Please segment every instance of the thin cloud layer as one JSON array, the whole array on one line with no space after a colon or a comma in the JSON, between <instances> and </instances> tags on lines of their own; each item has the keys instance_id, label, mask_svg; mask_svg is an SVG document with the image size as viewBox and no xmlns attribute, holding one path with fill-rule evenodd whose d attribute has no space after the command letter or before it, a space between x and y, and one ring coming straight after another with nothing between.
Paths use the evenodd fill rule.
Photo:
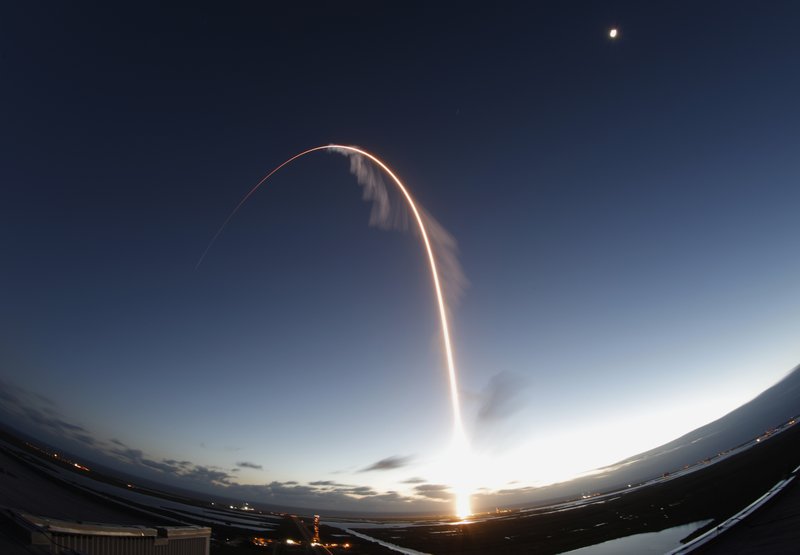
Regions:
<instances>
[{"instance_id":1,"label":"thin cloud layer","mask_svg":"<svg viewBox=\"0 0 800 555\"><path fill-rule=\"evenodd\" d=\"M241 461L236 463L236 466L242 468L246 468L259 470L263 470L263 466L259 464L254 463L245 461Z\"/></svg>"},{"instance_id":2,"label":"thin cloud layer","mask_svg":"<svg viewBox=\"0 0 800 555\"><path fill-rule=\"evenodd\" d=\"M481 395L481 404L478 411L478 419L480 423L489 423L507 419L524 406L524 397L526 390L529 386L529 382L521 376L512 372L503 371L493 375Z\"/></svg>"},{"instance_id":3,"label":"thin cloud layer","mask_svg":"<svg viewBox=\"0 0 800 555\"><path fill-rule=\"evenodd\" d=\"M98 443L96 438L84 427L66 421L55 409L56 403L52 400L40 394L31 392L12 383L0 378L0 409L11 415L28 421L46 432L55 436L73 440L88 446L94 446Z\"/></svg>"},{"instance_id":4,"label":"thin cloud layer","mask_svg":"<svg viewBox=\"0 0 800 555\"><path fill-rule=\"evenodd\" d=\"M415 486L414 490L417 495L430 499L439 500L450 500L452 496L449 486L438 484L423 484Z\"/></svg>"},{"instance_id":5,"label":"thin cloud layer","mask_svg":"<svg viewBox=\"0 0 800 555\"><path fill-rule=\"evenodd\" d=\"M397 456L391 456L378 461L359 471L360 472L384 471L397 469L408 465L411 461L411 457Z\"/></svg>"}]
</instances>

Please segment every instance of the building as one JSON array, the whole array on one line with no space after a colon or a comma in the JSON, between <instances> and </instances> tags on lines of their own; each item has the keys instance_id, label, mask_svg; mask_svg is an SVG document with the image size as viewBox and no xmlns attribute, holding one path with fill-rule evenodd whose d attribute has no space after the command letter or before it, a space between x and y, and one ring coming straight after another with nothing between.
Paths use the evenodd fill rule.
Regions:
<instances>
[{"instance_id":1,"label":"building","mask_svg":"<svg viewBox=\"0 0 800 555\"><path fill-rule=\"evenodd\" d=\"M141 555L209 555L211 529L207 527L187 526L150 527L65 521L35 516L5 508L0 514L4 530L13 536L14 543L20 546L19 553L59 554L69 550L85 555L130 554ZM3 544L3 553L7 552L8 546Z\"/></svg>"}]
</instances>

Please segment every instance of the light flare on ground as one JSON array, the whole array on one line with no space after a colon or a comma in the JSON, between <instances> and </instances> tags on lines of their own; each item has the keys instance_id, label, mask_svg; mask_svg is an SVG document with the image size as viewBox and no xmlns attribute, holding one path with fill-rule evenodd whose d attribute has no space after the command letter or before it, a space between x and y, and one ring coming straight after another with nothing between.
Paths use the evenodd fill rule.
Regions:
<instances>
[{"instance_id":1,"label":"light flare on ground","mask_svg":"<svg viewBox=\"0 0 800 555\"><path fill-rule=\"evenodd\" d=\"M470 457L470 451L462 420L457 380L447 315L447 309L437 266L437 261L422 214L413 198L403 183L385 163L371 153L359 148L345 145L329 144L308 149L291 157L273 169L251 188L235 207L212 238L196 265L196 270L200 266L211 248L233 217L254 193L271 177L285 166L302 157L317 151L327 150L364 156L375 164L389 176L405 198L417 224L423 241L429 264L436 297L447 366L453 422L453 464L469 468L467 461ZM460 484L453 484L456 501L456 514L461 518L465 518L471 514L470 500L471 492L464 479L459 479Z\"/></svg>"}]
</instances>

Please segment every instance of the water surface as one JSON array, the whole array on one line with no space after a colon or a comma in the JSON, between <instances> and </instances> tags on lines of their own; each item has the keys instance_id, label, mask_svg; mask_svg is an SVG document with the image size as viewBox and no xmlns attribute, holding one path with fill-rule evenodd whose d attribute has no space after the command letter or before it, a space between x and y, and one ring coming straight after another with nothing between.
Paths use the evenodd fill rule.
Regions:
<instances>
[{"instance_id":1,"label":"water surface","mask_svg":"<svg viewBox=\"0 0 800 555\"><path fill-rule=\"evenodd\" d=\"M617 555L626 554L649 555L662 555L680 546L680 540L710 522L712 520L703 520L662 530L658 532L636 534L620 538L562 553L562 555Z\"/></svg>"}]
</instances>

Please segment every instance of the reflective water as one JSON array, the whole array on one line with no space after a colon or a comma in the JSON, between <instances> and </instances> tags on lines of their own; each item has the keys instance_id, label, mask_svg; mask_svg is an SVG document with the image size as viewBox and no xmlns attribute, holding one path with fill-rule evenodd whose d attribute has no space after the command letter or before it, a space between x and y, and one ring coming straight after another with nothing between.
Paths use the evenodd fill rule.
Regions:
<instances>
[{"instance_id":1,"label":"reflective water","mask_svg":"<svg viewBox=\"0 0 800 555\"><path fill-rule=\"evenodd\" d=\"M680 540L711 521L705 520L670 528L655 533L643 533L612 540L563 553L562 555L621 555L626 554L649 555L662 555L680 546Z\"/></svg>"},{"instance_id":2,"label":"reflective water","mask_svg":"<svg viewBox=\"0 0 800 555\"><path fill-rule=\"evenodd\" d=\"M393 551L406 555L430 555L430 554L399 546L355 531L350 529L345 529L345 531L357 537L376 543Z\"/></svg>"}]
</instances>

